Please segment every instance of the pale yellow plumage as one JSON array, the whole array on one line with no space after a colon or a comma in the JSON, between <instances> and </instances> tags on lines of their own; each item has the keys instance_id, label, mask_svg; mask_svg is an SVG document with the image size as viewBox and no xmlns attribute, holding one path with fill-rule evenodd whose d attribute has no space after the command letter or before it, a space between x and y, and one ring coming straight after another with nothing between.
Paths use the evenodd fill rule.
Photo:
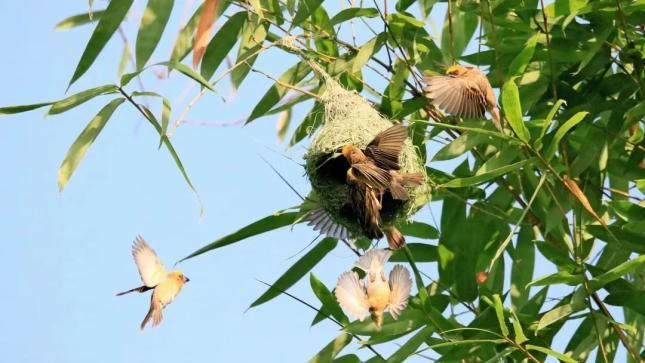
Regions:
<instances>
[{"instance_id":1,"label":"pale yellow plumage","mask_svg":"<svg viewBox=\"0 0 645 363\"><path fill-rule=\"evenodd\" d=\"M496 127L502 132L500 116L496 98L490 83L487 78L477 67L455 65L448 68L445 76L438 76L426 77L426 86L424 90L427 97L438 107L451 114L465 118L483 118L485 111L489 112Z\"/></svg>"},{"instance_id":2,"label":"pale yellow plumage","mask_svg":"<svg viewBox=\"0 0 645 363\"><path fill-rule=\"evenodd\" d=\"M383 267L391 255L391 251L380 249L372 249L358 259L355 266L366 272L365 280L360 280L357 273L350 271L342 274L337 282L335 293L340 306L349 314L362 321L369 313L377 327L382 326L384 310L388 309L393 318L397 319L407 303L411 287L411 280L408 270L401 265L396 265L390 274L388 279L386 279Z\"/></svg>"},{"instance_id":3,"label":"pale yellow plumage","mask_svg":"<svg viewBox=\"0 0 645 363\"><path fill-rule=\"evenodd\" d=\"M143 292L153 289L149 310L141 324L140 328L143 329L151 319L153 327L159 325L163 317L162 312L166 305L170 304L181 290L183 285L190 280L181 273L183 272L175 271L168 273L155 252L140 235L135 240L132 249L132 253L140 275L144 285L118 294L116 295L120 296L134 291Z\"/></svg>"}]
</instances>

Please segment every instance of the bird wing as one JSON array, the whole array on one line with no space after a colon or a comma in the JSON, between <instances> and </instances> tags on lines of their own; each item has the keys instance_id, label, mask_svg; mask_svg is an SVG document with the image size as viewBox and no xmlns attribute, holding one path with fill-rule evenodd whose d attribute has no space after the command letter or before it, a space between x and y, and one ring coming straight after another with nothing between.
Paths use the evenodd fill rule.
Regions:
<instances>
[{"instance_id":1,"label":"bird wing","mask_svg":"<svg viewBox=\"0 0 645 363\"><path fill-rule=\"evenodd\" d=\"M342 273L336 285L335 294L339 305L349 314L362 321L369 312L369 304L363 283L359 278L357 273L352 271Z\"/></svg>"},{"instance_id":2,"label":"bird wing","mask_svg":"<svg viewBox=\"0 0 645 363\"><path fill-rule=\"evenodd\" d=\"M475 75L471 77L435 76L426 78L426 85L425 89L426 95L435 105L449 113L458 116L466 118L479 118L483 117L486 109L486 94L480 90L481 77L484 75Z\"/></svg>"},{"instance_id":3,"label":"bird wing","mask_svg":"<svg viewBox=\"0 0 645 363\"><path fill-rule=\"evenodd\" d=\"M392 253L392 251L384 249L377 249L375 248L368 251L363 255L356 261L355 266L368 273L372 268L375 259L378 267L382 268L384 264L388 261Z\"/></svg>"},{"instance_id":4,"label":"bird wing","mask_svg":"<svg viewBox=\"0 0 645 363\"><path fill-rule=\"evenodd\" d=\"M376 135L374 139L369 143L365 150L365 154L373 159L379 167L389 170L399 170L399 155L408 136L407 126L399 125L395 125Z\"/></svg>"},{"instance_id":5,"label":"bird wing","mask_svg":"<svg viewBox=\"0 0 645 363\"><path fill-rule=\"evenodd\" d=\"M304 219L308 221L308 225L313 227L314 230L334 238L343 240L351 238L351 233L346 227L334 221L331 217L322 207L318 206L308 212Z\"/></svg>"},{"instance_id":6,"label":"bird wing","mask_svg":"<svg viewBox=\"0 0 645 363\"><path fill-rule=\"evenodd\" d=\"M402 311L406 307L412 283L409 272L403 265L396 265L390 273L389 278L390 291L389 302L389 310L394 319L398 319Z\"/></svg>"},{"instance_id":7,"label":"bird wing","mask_svg":"<svg viewBox=\"0 0 645 363\"><path fill-rule=\"evenodd\" d=\"M166 277L166 270L155 252L141 236L137 236L132 248L132 253L141 278L145 286L150 287L154 287L164 280Z\"/></svg>"},{"instance_id":8,"label":"bird wing","mask_svg":"<svg viewBox=\"0 0 645 363\"><path fill-rule=\"evenodd\" d=\"M381 191L388 189L390 185L391 176L389 172L375 165L368 163L356 163L351 166L350 172L352 176L359 181L368 185L368 186Z\"/></svg>"}]
</instances>

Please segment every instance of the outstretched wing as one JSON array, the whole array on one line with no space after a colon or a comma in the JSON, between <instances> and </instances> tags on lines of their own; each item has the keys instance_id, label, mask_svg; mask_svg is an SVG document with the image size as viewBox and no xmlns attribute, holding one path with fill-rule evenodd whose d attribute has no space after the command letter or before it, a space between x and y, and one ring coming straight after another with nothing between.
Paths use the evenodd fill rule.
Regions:
<instances>
[{"instance_id":1,"label":"outstretched wing","mask_svg":"<svg viewBox=\"0 0 645 363\"><path fill-rule=\"evenodd\" d=\"M400 125L395 125L378 134L368 145L365 150L365 154L373 159L379 167L389 170L399 170L399 156L404 143L408 136L407 127Z\"/></svg>"},{"instance_id":2,"label":"outstretched wing","mask_svg":"<svg viewBox=\"0 0 645 363\"><path fill-rule=\"evenodd\" d=\"M389 188L391 179L391 176L389 172L375 165L366 163L354 163L348 171L351 174L350 178L353 178L363 183L376 190L383 191Z\"/></svg>"},{"instance_id":3,"label":"outstretched wing","mask_svg":"<svg viewBox=\"0 0 645 363\"><path fill-rule=\"evenodd\" d=\"M385 249L380 249L374 248L369 250L356 261L355 266L368 273L372 268L374 262L375 264L381 268L383 267L390 257L392 253L392 251Z\"/></svg>"},{"instance_id":4,"label":"outstretched wing","mask_svg":"<svg viewBox=\"0 0 645 363\"><path fill-rule=\"evenodd\" d=\"M140 275L145 286L149 287L153 287L157 285L166 278L166 270L155 252L141 236L137 236L132 248L132 253Z\"/></svg>"},{"instance_id":5,"label":"outstretched wing","mask_svg":"<svg viewBox=\"0 0 645 363\"><path fill-rule=\"evenodd\" d=\"M351 233L346 227L334 221L331 217L322 207L318 206L308 212L304 219L308 221L307 224L317 231L326 235L337 239L344 240L351 238Z\"/></svg>"},{"instance_id":6,"label":"outstretched wing","mask_svg":"<svg viewBox=\"0 0 645 363\"><path fill-rule=\"evenodd\" d=\"M369 314L369 302L362 282L359 278L357 273L352 271L342 273L336 285L335 293L338 303L347 313L361 321Z\"/></svg>"},{"instance_id":7,"label":"outstretched wing","mask_svg":"<svg viewBox=\"0 0 645 363\"><path fill-rule=\"evenodd\" d=\"M427 77L425 91L427 97L438 107L453 115L468 118L483 118L486 108L486 97L479 87L480 80L466 77L442 76L435 76L431 77Z\"/></svg>"},{"instance_id":8,"label":"outstretched wing","mask_svg":"<svg viewBox=\"0 0 645 363\"><path fill-rule=\"evenodd\" d=\"M389 278L390 293L389 302L389 311L393 318L397 319L406 306L407 304L412 282L410 276L409 271L401 265L396 265L390 273Z\"/></svg>"}]
</instances>

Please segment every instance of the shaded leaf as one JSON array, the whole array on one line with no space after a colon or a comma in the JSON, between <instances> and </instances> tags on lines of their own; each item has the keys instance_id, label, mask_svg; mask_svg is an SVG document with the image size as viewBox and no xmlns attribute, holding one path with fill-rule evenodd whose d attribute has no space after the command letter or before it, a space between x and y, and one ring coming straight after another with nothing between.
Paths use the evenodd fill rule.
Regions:
<instances>
[{"instance_id":1,"label":"shaded leaf","mask_svg":"<svg viewBox=\"0 0 645 363\"><path fill-rule=\"evenodd\" d=\"M103 15L100 19L81 57L69 84L68 88L88 70L119 26L124 19L134 0L120 0L118 1L110 1Z\"/></svg>"},{"instance_id":2,"label":"shaded leaf","mask_svg":"<svg viewBox=\"0 0 645 363\"><path fill-rule=\"evenodd\" d=\"M249 72L256 59L263 48L262 45L267 36L267 24L255 17L254 21L247 21L244 26L242 33L236 64L240 64L231 72L231 79L235 88L238 88Z\"/></svg>"},{"instance_id":3,"label":"shaded leaf","mask_svg":"<svg viewBox=\"0 0 645 363\"><path fill-rule=\"evenodd\" d=\"M551 159L554 155L557 149L560 142L566 133L583 120L590 113L585 111L583 112L578 112L570 118L561 126L557 130L554 137L544 153L544 157L547 161Z\"/></svg>"},{"instance_id":4,"label":"shaded leaf","mask_svg":"<svg viewBox=\"0 0 645 363\"><path fill-rule=\"evenodd\" d=\"M388 363L397 363L402 362L415 353L419 346L424 343L425 339L429 336L434 332L434 328L430 326L426 326L409 339L396 350L386 361Z\"/></svg>"},{"instance_id":5,"label":"shaded leaf","mask_svg":"<svg viewBox=\"0 0 645 363\"><path fill-rule=\"evenodd\" d=\"M527 66L531 60L533 56L537 42L538 38L542 36L542 34L536 34L529 38L521 52L514 58L509 68L508 72L507 77L511 78L517 76L521 76L524 72Z\"/></svg>"},{"instance_id":6,"label":"shaded leaf","mask_svg":"<svg viewBox=\"0 0 645 363\"><path fill-rule=\"evenodd\" d=\"M642 255L628 261L624 262L608 271L589 280L589 286L591 290L596 290L601 288L608 283L620 278L624 275L630 273L639 268L645 267L645 255Z\"/></svg>"},{"instance_id":7,"label":"shaded leaf","mask_svg":"<svg viewBox=\"0 0 645 363\"><path fill-rule=\"evenodd\" d=\"M323 0L299 0L298 7L296 13L292 21L291 28L292 29L297 26L310 16L318 7L322 4Z\"/></svg>"},{"instance_id":8,"label":"shaded leaf","mask_svg":"<svg viewBox=\"0 0 645 363\"><path fill-rule=\"evenodd\" d=\"M157 46L165 28L173 8L174 0L148 0L148 4L143 13L136 41L136 47L135 52L137 69L143 68L147 62Z\"/></svg>"},{"instance_id":9,"label":"shaded leaf","mask_svg":"<svg viewBox=\"0 0 645 363\"><path fill-rule=\"evenodd\" d=\"M359 17L370 18L378 17L378 13L377 9L373 8L352 7L352 8L343 9L331 18L330 23L332 25L337 25L351 19Z\"/></svg>"},{"instance_id":10,"label":"shaded leaf","mask_svg":"<svg viewBox=\"0 0 645 363\"><path fill-rule=\"evenodd\" d=\"M239 34L247 19L247 13L244 10L231 16L222 26L208 44L201 62L201 68L200 72L205 79L210 79L230 51L236 43L239 37Z\"/></svg>"},{"instance_id":11,"label":"shaded leaf","mask_svg":"<svg viewBox=\"0 0 645 363\"><path fill-rule=\"evenodd\" d=\"M522 112L518 88L512 77L511 79L504 83L501 93L502 103L506 117L509 122L511 127L517 136L524 142L528 142L530 136L522 117Z\"/></svg>"},{"instance_id":12,"label":"shaded leaf","mask_svg":"<svg viewBox=\"0 0 645 363\"><path fill-rule=\"evenodd\" d=\"M424 243L405 243L414 257L416 262L436 262L438 259L437 246L431 245ZM399 249L394 252L390 258L388 262L408 262L407 255L406 257L405 252Z\"/></svg>"},{"instance_id":13,"label":"shaded leaf","mask_svg":"<svg viewBox=\"0 0 645 363\"><path fill-rule=\"evenodd\" d=\"M459 178L455 178L446 183L440 185L440 187L449 188L460 188L468 186L478 185L521 168L524 166L533 162L533 159L526 159L515 163L504 166L494 170L474 176L470 177Z\"/></svg>"},{"instance_id":14,"label":"shaded leaf","mask_svg":"<svg viewBox=\"0 0 645 363\"><path fill-rule=\"evenodd\" d=\"M342 350L345 347L351 342L352 338L351 334L342 333L334 339L312 358L307 362L312 363L324 363L331 362Z\"/></svg>"},{"instance_id":15,"label":"shaded leaf","mask_svg":"<svg viewBox=\"0 0 645 363\"><path fill-rule=\"evenodd\" d=\"M75 170L87 151L90 147L116 109L126 100L123 98L116 98L102 108L79 135L70 148L58 171L58 190L62 192Z\"/></svg>"},{"instance_id":16,"label":"shaded leaf","mask_svg":"<svg viewBox=\"0 0 645 363\"><path fill-rule=\"evenodd\" d=\"M330 252L337 246L337 240L333 238L325 238L316 245L295 263L281 276L276 281L270 288L251 304L249 308L257 306L269 301L279 295L280 295L281 291L285 291L298 281L318 263Z\"/></svg>"},{"instance_id":17,"label":"shaded leaf","mask_svg":"<svg viewBox=\"0 0 645 363\"><path fill-rule=\"evenodd\" d=\"M407 236L415 237L425 239L429 239L433 240L439 238L439 231L434 227L426 223L417 221L411 221L407 222L401 223L397 226L403 234Z\"/></svg>"}]
</instances>

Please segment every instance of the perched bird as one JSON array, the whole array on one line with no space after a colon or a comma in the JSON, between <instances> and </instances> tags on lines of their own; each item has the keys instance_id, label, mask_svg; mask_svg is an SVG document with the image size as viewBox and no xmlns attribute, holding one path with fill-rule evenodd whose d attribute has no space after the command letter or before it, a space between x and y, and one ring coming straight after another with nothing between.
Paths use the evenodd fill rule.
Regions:
<instances>
[{"instance_id":1,"label":"perched bird","mask_svg":"<svg viewBox=\"0 0 645 363\"><path fill-rule=\"evenodd\" d=\"M380 212L382 206L383 195L388 189L394 199L406 201L410 197L403 186L420 185L423 181L424 177L422 173L400 173L399 157L404 143L407 138L407 127L400 125L395 125L378 134L363 150L352 144L342 146L342 154L351 166L347 171L347 182L352 188L350 192L350 200L355 210L357 210L367 237L372 238L381 238L384 232L387 237L389 246L394 249L399 248L405 243L403 235L393 226L382 228Z\"/></svg>"},{"instance_id":2,"label":"perched bird","mask_svg":"<svg viewBox=\"0 0 645 363\"><path fill-rule=\"evenodd\" d=\"M426 86L424 89L426 95L435 105L451 114L465 118L483 118L486 110L491 114L493 122L498 130L502 131L501 120L496 98L490 83L487 78L478 68L470 66L454 65L447 69L446 76L433 76L425 78Z\"/></svg>"},{"instance_id":3,"label":"perched bird","mask_svg":"<svg viewBox=\"0 0 645 363\"><path fill-rule=\"evenodd\" d=\"M185 283L190 281L182 272L174 271L168 273L155 252L140 235L135 240L132 249L132 253L141 278L143 282L143 286L128 290L117 294L119 296L136 291L142 293L147 291L153 289L149 311L141 323L140 328L143 329L151 318L152 320L152 327L159 325L162 320L162 312L166 305L170 304L180 291Z\"/></svg>"},{"instance_id":4,"label":"perched bird","mask_svg":"<svg viewBox=\"0 0 645 363\"><path fill-rule=\"evenodd\" d=\"M388 309L393 318L397 319L407 304L412 282L408 270L401 265L396 265L389 275L389 279L386 279L383 267L393 252L383 249L371 249L357 260L354 266L366 272L365 280L360 279L357 273L352 271L345 272L340 276L336 286L335 293L338 303L346 312L362 321L369 312L376 326L380 328L383 322L384 309Z\"/></svg>"}]
</instances>

